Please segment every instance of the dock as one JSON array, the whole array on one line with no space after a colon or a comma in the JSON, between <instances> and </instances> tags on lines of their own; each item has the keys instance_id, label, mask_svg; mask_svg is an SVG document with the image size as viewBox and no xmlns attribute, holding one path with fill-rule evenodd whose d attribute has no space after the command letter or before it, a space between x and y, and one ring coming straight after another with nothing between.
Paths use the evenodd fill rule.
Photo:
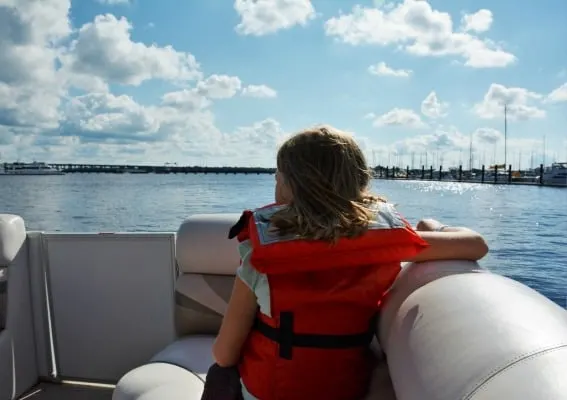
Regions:
<instances>
[{"instance_id":1,"label":"dock","mask_svg":"<svg viewBox=\"0 0 567 400\"><path fill-rule=\"evenodd\" d=\"M232 174L275 174L275 168L249 167L217 167L195 166L159 165L123 165L101 164L70 164L48 163L49 166L62 172L67 173L108 173L121 174L125 173L138 174Z\"/></svg>"},{"instance_id":2,"label":"dock","mask_svg":"<svg viewBox=\"0 0 567 400\"><path fill-rule=\"evenodd\" d=\"M540 164L539 168L534 168L522 171L518 170L514 170L510 164L507 169L502 165L494 165L486 168L483 164L481 168L469 170L464 170L462 166L445 170L440 165L439 169L435 169L431 165L428 169L423 166L419 169L412 169L408 166L404 169L397 167L379 166L373 167L375 179L417 181L460 182L466 183L489 184L500 184L534 186L559 187L567 187L567 185L556 185L547 183L543 181L544 169L544 165Z\"/></svg>"}]
</instances>

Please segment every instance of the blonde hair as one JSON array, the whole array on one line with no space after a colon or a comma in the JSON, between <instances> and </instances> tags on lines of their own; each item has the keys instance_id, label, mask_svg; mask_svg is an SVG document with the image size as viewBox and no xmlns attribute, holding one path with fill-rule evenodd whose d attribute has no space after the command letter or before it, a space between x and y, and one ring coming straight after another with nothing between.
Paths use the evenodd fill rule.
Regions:
<instances>
[{"instance_id":1,"label":"blonde hair","mask_svg":"<svg viewBox=\"0 0 567 400\"><path fill-rule=\"evenodd\" d=\"M328 126L322 126L299 132L282 144L277 155L277 168L282 175L285 183L292 192L293 198L287 207L272 215L271 222L281 235L292 233L304 238L335 242L341 237L355 237L364 233L374 216L369 206L384 199L369 193L368 188L371 178L371 172L367 165L364 155L352 136Z\"/></svg>"}]
</instances>

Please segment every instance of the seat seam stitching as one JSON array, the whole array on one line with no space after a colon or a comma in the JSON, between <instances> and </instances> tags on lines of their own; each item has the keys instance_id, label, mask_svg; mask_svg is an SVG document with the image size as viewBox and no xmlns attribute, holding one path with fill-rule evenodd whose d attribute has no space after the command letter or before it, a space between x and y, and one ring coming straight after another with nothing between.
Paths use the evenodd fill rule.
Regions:
<instances>
[{"instance_id":1,"label":"seat seam stitching","mask_svg":"<svg viewBox=\"0 0 567 400\"><path fill-rule=\"evenodd\" d=\"M550 347L540 348L531 352L525 353L515 357L506 364L493 369L483 378L479 380L479 381L468 394L462 397L463 400L472 400L474 396L486 386L490 381L503 372L519 365L524 362L541 355L559 350L567 347L567 343L564 343Z\"/></svg>"}]
</instances>

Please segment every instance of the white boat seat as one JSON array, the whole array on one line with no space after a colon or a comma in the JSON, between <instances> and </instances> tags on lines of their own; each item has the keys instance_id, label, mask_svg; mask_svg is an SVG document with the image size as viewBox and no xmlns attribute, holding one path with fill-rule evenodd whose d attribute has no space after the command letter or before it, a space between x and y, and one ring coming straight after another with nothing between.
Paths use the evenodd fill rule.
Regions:
<instances>
[{"instance_id":1,"label":"white boat seat","mask_svg":"<svg viewBox=\"0 0 567 400\"><path fill-rule=\"evenodd\" d=\"M567 313L557 305L528 287L504 277L487 272L474 263L463 261L446 261L407 265L396 281L394 288L384 302L384 308L377 325L381 346L385 354L374 371L370 392L364 400L485 400L508 399L537 400L565 400L567 391ZM212 339L217 332L229 297L239 260L235 242L227 240L228 229L240 216L232 215L195 216L183 223L178 232L176 254L180 274L176 286L176 317L179 340L159 353L147 364L131 371L122 378L114 391L113 400L148 400L200 398L205 374L212 362L211 351Z\"/></svg>"},{"instance_id":2,"label":"white boat seat","mask_svg":"<svg viewBox=\"0 0 567 400\"><path fill-rule=\"evenodd\" d=\"M503 276L479 270L475 263L460 261L443 261L408 265L398 278L385 304L379 325L380 342L387 356L390 374L396 394L400 400L488 400L511 399L534 400L567 400L567 311L529 287Z\"/></svg>"},{"instance_id":3,"label":"white boat seat","mask_svg":"<svg viewBox=\"0 0 567 400\"><path fill-rule=\"evenodd\" d=\"M113 399L128 400L142 399L147 400L159 399L178 400L199 400L203 390L207 370L213 362L212 357L212 344L215 336L206 336L202 335L183 338L173 343L157 354L146 364L131 371L120 380L120 393L115 392Z\"/></svg>"},{"instance_id":4,"label":"white boat seat","mask_svg":"<svg viewBox=\"0 0 567 400\"><path fill-rule=\"evenodd\" d=\"M239 265L239 258L236 241L227 239L228 228L239 219L239 214L232 215L203 215L190 218L180 228L177 235L176 252L179 274L176 284L176 308L175 312L177 331L180 338L153 357L148 363L129 372L119 382L113 394L113 400L155 400L166 398L175 400L181 395L185 399L200 398L204 385L207 370L212 364L212 344L220 326L232 289L236 269ZM374 371L373 392L380 393L383 400L394 400L386 364L381 360ZM160 386L169 385L168 391ZM187 392L190 385L193 392Z\"/></svg>"},{"instance_id":5,"label":"white boat seat","mask_svg":"<svg viewBox=\"0 0 567 400\"><path fill-rule=\"evenodd\" d=\"M209 367L213 364L212 347L215 336L210 336L201 335L199 336L192 336L183 338L173 343L157 354L149 361L152 363L168 363L185 369L191 372L204 382Z\"/></svg>"},{"instance_id":6,"label":"white boat seat","mask_svg":"<svg viewBox=\"0 0 567 400\"><path fill-rule=\"evenodd\" d=\"M189 218L179 228L176 238L176 255L179 271L179 276L176 283L176 308L175 313L177 332L180 337L197 334L209 334L214 335L218 332L227 303L230 297L235 275L240 262L236 240L228 240L227 236L230 226L238 220L239 214L226 214L224 215L200 215Z\"/></svg>"},{"instance_id":7,"label":"white boat seat","mask_svg":"<svg viewBox=\"0 0 567 400\"><path fill-rule=\"evenodd\" d=\"M8 214L0 214L0 399L10 399L18 397L36 383L38 376L34 340L30 286L30 276L28 267L25 224L21 217Z\"/></svg>"},{"instance_id":8,"label":"white boat seat","mask_svg":"<svg viewBox=\"0 0 567 400\"><path fill-rule=\"evenodd\" d=\"M175 308L176 331L179 339L154 356L149 362L127 373L119 382L113 394L113 400L117 400L200 399L204 385L204 380L208 369L212 364L212 344L221 324L223 315L231 293L239 258L235 242L227 239L228 230L233 222L238 221L239 215L221 215L196 216L189 219L179 228L176 239L176 257L179 273L176 283ZM170 386L167 390L161 386ZM160 387L157 393L154 387Z\"/></svg>"},{"instance_id":9,"label":"white boat seat","mask_svg":"<svg viewBox=\"0 0 567 400\"><path fill-rule=\"evenodd\" d=\"M158 362L144 365L129 372L121 379L113 394L112 399L129 400L200 400L203 391L204 383L198 376L191 373L184 369L168 363L156 363Z\"/></svg>"}]
</instances>

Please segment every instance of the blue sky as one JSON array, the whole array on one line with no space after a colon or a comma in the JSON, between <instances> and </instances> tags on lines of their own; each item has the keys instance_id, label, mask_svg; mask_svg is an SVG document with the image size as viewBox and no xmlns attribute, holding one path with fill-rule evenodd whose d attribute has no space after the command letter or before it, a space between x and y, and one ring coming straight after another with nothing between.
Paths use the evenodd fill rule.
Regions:
<instances>
[{"instance_id":1,"label":"blue sky","mask_svg":"<svg viewBox=\"0 0 567 400\"><path fill-rule=\"evenodd\" d=\"M469 144L472 136L475 164L503 162L504 103L508 108L508 162L528 164L532 153L536 164L542 161L544 135L547 143L546 160L567 160L567 53L563 38L567 37L567 3L563 0L547 0L543 2L483 1L460 1L238 0L193 1L93 0L57 0L25 1L9 0L0 7L0 18L10 29L0 28L0 63L7 66L0 74L0 156L1 160L156 163L272 166L277 145L290 133L315 124L326 123L355 134L371 162L405 164L425 162L451 164L468 163Z\"/></svg>"}]
</instances>

